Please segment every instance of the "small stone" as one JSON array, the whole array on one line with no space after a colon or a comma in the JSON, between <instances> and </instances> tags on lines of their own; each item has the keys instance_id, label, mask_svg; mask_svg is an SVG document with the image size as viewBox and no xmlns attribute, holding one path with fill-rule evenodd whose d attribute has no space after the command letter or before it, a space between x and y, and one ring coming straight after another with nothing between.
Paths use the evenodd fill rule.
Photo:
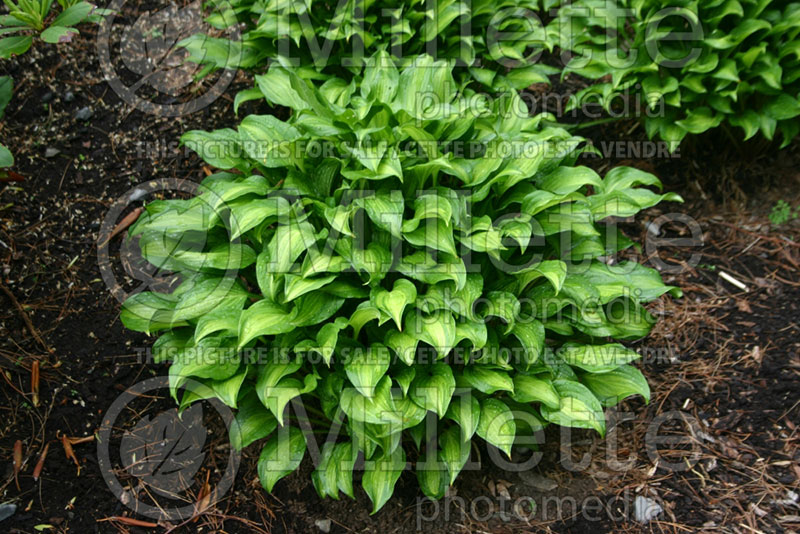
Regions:
<instances>
[{"instance_id":1,"label":"small stone","mask_svg":"<svg viewBox=\"0 0 800 534\"><path fill-rule=\"evenodd\" d=\"M0 505L0 521L7 519L14 515L17 509L17 505L12 503L5 503Z\"/></svg>"},{"instance_id":2,"label":"small stone","mask_svg":"<svg viewBox=\"0 0 800 534\"><path fill-rule=\"evenodd\" d=\"M46 158L50 158L54 157L60 153L60 150L56 148L51 147L47 147L45 151L45 156Z\"/></svg>"},{"instance_id":3,"label":"small stone","mask_svg":"<svg viewBox=\"0 0 800 534\"><path fill-rule=\"evenodd\" d=\"M143 189L139 188L137 188L133 190L129 196L129 200L133 202L138 200L146 196L147 195L147 191Z\"/></svg>"},{"instance_id":4,"label":"small stone","mask_svg":"<svg viewBox=\"0 0 800 534\"><path fill-rule=\"evenodd\" d=\"M93 112L88 106L80 109L75 113L75 118L79 120L87 121L93 116Z\"/></svg>"},{"instance_id":5,"label":"small stone","mask_svg":"<svg viewBox=\"0 0 800 534\"><path fill-rule=\"evenodd\" d=\"M646 225L648 233L654 236L659 236L661 232L661 225L654 222L647 222Z\"/></svg>"},{"instance_id":6,"label":"small stone","mask_svg":"<svg viewBox=\"0 0 800 534\"><path fill-rule=\"evenodd\" d=\"M331 519L320 519L315 521L315 524L320 531L326 534L330 532L331 526Z\"/></svg>"},{"instance_id":7,"label":"small stone","mask_svg":"<svg viewBox=\"0 0 800 534\"><path fill-rule=\"evenodd\" d=\"M48 91L41 98L42 103L47 103L53 100L54 96L54 92Z\"/></svg>"},{"instance_id":8,"label":"small stone","mask_svg":"<svg viewBox=\"0 0 800 534\"><path fill-rule=\"evenodd\" d=\"M64 96L64 101L67 102L72 102L75 98L75 97L72 91L67 91Z\"/></svg>"},{"instance_id":9,"label":"small stone","mask_svg":"<svg viewBox=\"0 0 800 534\"><path fill-rule=\"evenodd\" d=\"M649 522L663 512L663 508L654 500L643 496L637 496L634 502L634 518L637 522L645 524Z\"/></svg>"}]
</instances>

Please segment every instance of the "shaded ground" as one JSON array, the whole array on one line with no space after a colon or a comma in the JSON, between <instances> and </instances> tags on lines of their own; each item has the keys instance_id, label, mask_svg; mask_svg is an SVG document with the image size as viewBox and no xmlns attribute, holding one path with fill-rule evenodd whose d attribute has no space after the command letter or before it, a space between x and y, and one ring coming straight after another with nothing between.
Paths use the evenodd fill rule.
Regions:
<instances>
[{"instance_id":1,"label":"shaded ground","mask_svg":"<svg viewBox=\"0 0 800 534\"><path fill-rule=\"evenodd\" d=\"M659 207L626 226L629 235L642 243L647 238L647 223L672 210L687 213L699 222L704 244L698 249L663 247L659 257L674 265L702 253L698 265L666 276L668 282L683 287L686 296L653 306L663 318L653 335L639 343L654 396L649 406L636 399L621 407L634 413L603 440L591 433L548 431L541 462L531 470L518 473L498 469L488 461L458 478L449 505L420 503L413 474L402 475L393 500L379 513L370 517L367 496L358 489L358 500L320 500L310 484L310 462L278 485L274 496L264 493L255 477L256 446L246 450L234 490L178 532L314 532L330 518L331 532L636 532L791 532L800 529L798 440L800 292L798 231L795 222L773 229L765 218L776 199L798 203L798 145L776 154L774 146L758 141L731 147L719 134L685 145L676 159L611 158L611 164L628 163L653 172L692 202ZM43 48L5 64L18 86L0 130L15 156L23 182L6 184L0 192L0 266L4 290L0 297L0 365L3 377L0 401L0 501L17 504L17 514L1 523L2 531L31 533L44 524L53 532L163 532L167 528L147 528L105 519L130 513L107 489L99 470L95 441L72 445L81 471L64 453L61 437L92 437L113 400L128 386L165 372L163 367L141 364L136 349L150 345L148 338L123 330L118 320L118 302L108 291L97 268L96 243L100 223L113 200L141 182L162 177L198 181L204 174L199 161L170 145L185 130L235 125L230 98L222 98L203 111L178 119L160 119L128 109L100 77L90 32L70 49ZM596 140L642 140L641 126L621 123L582 132ZM210 460L198 477L221 468L226 452L225 434L215 423L206 446ZM639 495L657 500L665 511L645 527L632 520L633 500ZM683 439L648 449L644 437L656 421L658 434ZM38 406L30 393L33 364L38 361L41 377ZM12 464L14 444L20 441L23 463L16 486ZM47 443L51 444L38 481L32 477L40 454ZM574 464L585 458L586 465L570 471L564 462L568 442ZM686 228L675 225L662 227L662 235L677 236ZM86 106L93 112L88 122L74 118ZM746 291L721 278L722 271L747 287ZM151 399L153 405L170 408L170 399ZM534 514L525 506L528 496L538 505ZM608 160L588 160L592 166L607 167ZM476 449L472 456L486 458L486 449Z\"/></svg>"}]
</instances>

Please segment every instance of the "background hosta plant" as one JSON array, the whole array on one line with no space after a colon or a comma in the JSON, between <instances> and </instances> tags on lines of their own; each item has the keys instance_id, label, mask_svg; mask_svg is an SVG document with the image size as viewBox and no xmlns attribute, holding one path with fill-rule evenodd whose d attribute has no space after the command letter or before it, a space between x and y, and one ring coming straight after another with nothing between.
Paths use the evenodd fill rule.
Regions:
<instances>
[{"instance_id":1,"label":"background hosta plant","mask_svg":"<svg viewBox=\"0 0 800 534\"><path fill-rule=\"evenodd\" d=\"M785 147L800 129L800 4L776 1L736 0L721 1L715 0L623 0L610 4L603 0L578 0L560 8L557 19L548 26L548 33L560 38L560 46L575 55L562 72L573 72L593 79L604 78L603 82L589 87L577 95L576 102L593 93L599 94L607 105L613 103L610 95L626 90L641 91L654 108L653 116L645 116L644 121L649 137L660 136L675 148L687 134L698 134L726 123L742 129L746 140L759 132L769 140L779 131Z\"/></svg>"},{"instance_id":2,"label":"background hosta plant","mask_svg":"<svg viewBox=\"0 0 800 534\"><path fill-rule=\"evenodd\" d=\"M209 4L214 11L207 20L215 28L228 31L236 24L244 23L244 32L232 39L228 39L198 34L180 43L191 52L190 60L206 65L201 75L218 68L243 68L260 70L270 61L303 68L306 77L320 77L330 74L339 75L349 79L379 47L385 47L401 65L422 53L432 54L438 59L457 59L472 69L458 69L460 81L476 80L494 89L523 88L539 82L548 82L547 75L557 73L557 69L530 60L536 50L553 49L538 16L542 6L540 0L474 0L463 2L452 0L421 0L405 1L343 0L332 2L309 0L235 0Z\"/></svg>"},{"instance_id":3,"label":"background hosta plant","mask_svg":"<svg viewBox=\"0 0 800 534\"><path fill-rule=\"evenodd\" d=\"M179 275L179 284L171 294L141 293L126 301L121 318L130 329L161 333L153 348L158 359L171 361L170 380L177 396L186 379L199 381L239 413L230 439L239 448L266 437L259 461L260 480L268 490L299 465L308 450L320 452L312 480L321 496L354 495L354 468L363 465L361 484L377 510L388 500L403 469L411 462L426 495L440 498L468 460L472 440L480 439L509 455L515 443L531 445L530 437L550 422L605 432L603 409L630 395L650 396L645 379L631 364L639 355L615 340L634 340L646 335L655 320L641 305L669 291L656 272L630 261L610 263L608 259L632 244L604 219L629 216L675 195L652 192L660 184L654 176L631 168L614 168L602 178L589 168L572 166L581 141L543 116L529 117L516 92L495 100L469 92L457 93L450 66L424 55L399 71L385 52L376 54L351 83L334 77L317 86L287 69L272 67L261 85L269 102L293 109L289 121L254 114L243 119L237 130L189 131L182 139L220 172L205 179L195 199L152 202L132 230L147 261ZM184 407L203 395L187 393L179 400ZM313 437L328 435L322 445Z\"/></svg>"}]
</instances>

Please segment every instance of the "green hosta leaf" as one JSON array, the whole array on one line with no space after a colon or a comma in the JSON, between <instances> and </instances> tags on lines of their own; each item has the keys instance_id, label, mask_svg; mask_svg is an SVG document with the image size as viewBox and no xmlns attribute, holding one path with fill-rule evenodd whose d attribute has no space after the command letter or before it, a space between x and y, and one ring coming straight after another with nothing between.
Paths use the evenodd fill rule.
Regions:
<instances>
[{"instance_id":1,"label":"green hosta leaf","mask_svg":"<svg viewBox=\"0 0 800 534\"><path fill-rule=\"evenodd\" d=\"M569 365L583 369L591 373L606 373L620 366L640 358L639 354L619 344L593 345L585 345L574 343L566 343L559 352L559 356Z\"/></svg>"},{"instance_id":2,"label":"green hosta leaf","mask_svg":"<svg viewBox=\"0 0 800 534\"><path fill-rule=\"evenodd\" d=\"M292 126L270 115L249 115L240 123L239 132L244 151L249 157L263 165L270 168L291 166L298 155L293 142L301 137L300 132Z\"/></svg>"},{"instance_id":3,"label":"green hosta leaf","mask_svg":"<svg viewBox=\"0 0 800 534\"><path fill-rule=\"evenodd\" d=\"M530 376L521 374L516 374L513 379L514 385L514 389L512 397L515 401L522 403L539 402L553 409L558 409L559 405L559 397L552 383L549 379Z\"/></svg>"},{"instance_id":4,"label":"green hosta leaf","mask_svg":"<svg viewBox=\"0 0 800 534\"><path fill-rule=\"evenodd\" d=\"M385 51L381 50L369 59L364 70L364 76L361 85L361 93L365 98L372 99L384 103L392 103L397 90L399 79L399 73L391 57Z\"/></svg>"},{"instance_id":5,"label":"green hosta leaf","mask_svg":"<svg viewBox=\"0 0 800 534\"><path fill-rule=\"evenodd\" d=\"M231 446L238 451L252 443L269 435L277 426L277 421L270 411L260 402L257 395L251 391L239 404L238 411L229 431Z\"/></svg>"},{"instance_id":6,"label":"green hosta leaf","mask_svg":"<svg viewBox=\"0 0 800 534\"><path fill-rule=\"evenodd\" d=\"M487 398L481 402L481 408L479 424L476 430L477 434L487 442L497 447L504 452L510 457L511 453L511 448L515 440L516 426L513 414L507 405L498 399L492 398Z\"/></svg>"},{"instance_id":7,"label":"green hosta leaf","mask_svg":"<svg viewBox=\"0 0 800 534\"><path fill-rule=\"evenodd\" d=\"M586 167L559 167L554 171L548 175L539 183L539 187L544 190L559 195L566 195L574 192L585 186L590 185L596 187L602 187L602 180L596 172Z\"/></svg>"},{"instance_id":8,"label":"green hosta leaf","mask_svg":"<svg viewBox=\"0 0 800 534\"><path fill-rule=\"evenodd\" d=\"M356 210L356 205L339 205L335 207L325 207L323 213L327 221L336 232L352 237L356 237L351 228L351 220Z\"/></svg>"},{"instance_id":9,"label":"green hosta leaf","mask_svg":"<svg viewBox=\"0 0 800 534\"><path fill-rule=\"evenodd\" d=\"M764 110L767 115L776 120L790 120L800 115L800 101L790 95L784 93L779 95L767 105L766 105Z\"/></svg>"},{"instance_id":10,"label":"green hosta leaf","mask_svg":"<svg viewBox=\"0 0 800 534\"><path fill-rule=\"evenodd\" d=\"M511 332L520 342L524 351L525 361L528 365L535 363L539 358L543 351L545 336L545 330L543 324L537 320L531 320L523 322L516 322Z\"/></svg>"},{"instance_id":11,"label":"green hosta leaf","mask_svg":"<svg viewBox=\"0 0 800 534\"><path fill-rule=\"evenodd\" d=\"M321 253L311 249L307 253L303 262L302 271L302 275L307 278L316 274L339 273L348 269L347 262L340 256L324 252Z\"/></svg>"},{"instance_id":12,"label":"green hosta leaf","mask_svg":"<svg viewBox=\"0 0 800 534\"><path fill-rule=\"evenodd\" d=\"M262 486L270 493L276 482L298 468L306 452L306 442L302 431L294 427L289 427L284 431L278 432L263 448L258 461L258 473Z\"/></svg>"},{"instance_id":13,"label":"green hosta leaf","mask_svg":"<svg viewBox=\"0 0 800 534\"><path fill-rule=\"evenodd\" d=\"M385 453L375 460L367 460L365 464L362 485L373 504L372 514L376 513L389 499L393 493L395 485L405 467L406 461L405 454L402 447L398 447L389 454Z\"/></svg>"},{"instance_id":14,"label":"green hosta leaf","mask_svg":"<svg viewBox=\"0 0 800 534\"><path fill-rule=\"evenodd\" d=\"M452 315L449 311L437 311L430 314L424 314L416 311L407 315L405 326L405 332L410 335L430 345L435 348L440 359L448 354L455 344L456 334L456 326L455 321Z\"/></svg>"},{"instance_id":15,"label":"green hosta leaf","mask_svg":"<svg viewBox=\"0 0 800 534\"><path fill-rule=\"evenodd\" d=\"M287 70L273 65L266 74L255 76L256 84L269 102L287 107L299 111L310 107L297 92L292 88L290 78Z\"/></svg>"},{"instance_id":16,"label":"green hosta leaf","mask_svg":"<svg viewBox=\"0 0 800 534\"><path fill-rule=\"evenodd\" d=\"M260 381L257 385L257 390L262 401L270 410L277 419L279 424L283 425L284 410L287 404L294 398L310 392L317 388L317 379L315 375L309 374L304 377L302 383L299 379L293 378L283 378L276 386L269 388L262 388Z\"/></svg>"},{"instance_id":17,"label":"green hosta leaf","mask_svg":"<svg viewBox=\"0 0 800 534\"><path fill-rule=\"evenodd\" d=\"M417 479L421 490L428 498L435 500L441 499L445 495L448 484L448 469L440 462L436 461L436 455L424 453L417 461L416 466Z\"/></svg>"},{"instance_id":18,"label":"green hosta leaf","mask_svg":"<svg viewBox=\"0 0 800 534\"><path fill-rule=\"evenodd\" d=\"M252 194L259 196L266 196L268 192L269 188L267 181L263 176L255 175L244 178L239 178L235 175L227 173L222 173L214 175L203 181L200 188L203 193L201 197L216 214L225 204L241 197L245 195ZM210 180L214 177L218 178L214 180Z\"/></svg>"},{"instance_id":19,"label":"green hosta leaf","mask_svg":"<svg viewBox=\"0 0 800 534\"><path fill-rule=\"evenodd\" d=\"M588 269L582 268L580 273L597 289L602 303L607 303L618 297L625 296L633 298L639 302L649 302L668 292L677 297L681 295L680 289L664 284L659 273L655 270L633 262L624 261L614 265L609 265L599 262L593 262Z\"/></svg>"},{"instance_id":20,"label":"green hosta leaf","mask_svg":"<svg viewBox=\"0 0 800 534\"><path fill-rule=\"evenodd\" d=\"M176 390L182 386L186 378L190 377L223 381L233 376L240 368L241 360L236 350L225 344L225 340L218 338L208 338L196 343L193 347L188 345L175 356L169 370L169 382L174 397Z\"/></svg>"},{"instance_id":21,"label":"green hosta leaf","mask_svg":"<svg viewBox=\"0 0 800 534\"><path fill-rule=\"evenodd\" d=\"M650 400L650 389L645 378L638 369L630 365L623 365L607 373L599 374L587 374L582 377L583 382L600 401L604 407L613 407L622 400L633 395L642 395L648 404Z\"/></svg>"},{"instance_id":22,"label":"green hosta leaf","mask_svg":"<svg viewBox=\"0 0 800 534\"><path fill-rule=\"evenodd\" d=\"M324 443L321 450L319 463L316 469L311 476L313 485L321 498L328 496L338 500L339 496L339 490L337 484L337 476L338 466L334 458L335 443L329 441Z\"/></svg>"},{"instance_id":23,"label":"green hosta leaf","mask_svg":"<svg viewBox=\"0 0 800 534\"><path fill-rule=\"evenodd\" d=\"M608 217L620 217L624 218L633 216L642 209L636 202L623 192L619 191L608 194L591 196L588 202L594 220L599 221Z\"/></svg>"},{"instance_id":24,"label":"green hosta leaf","mask_svg":"<svg viewBox=\"0 0 800 534\"><path fill-rule=\"evenodd\" d=\"M197 342L211 334L221 331L234 335L238 334L238 329L240 318L242 311L240 307L224 307L209 312L199 318L197 324L194 335Z\"/></svg>"},{"instance_id":25,"label":"green hosta leaf","mask_svg":"<svg viewBox=\"0 0 800 534\"><path fill-rule=\"evenodd\" d=\"M148 333L172 327L186 325L185 321L174 325L172 319L172 312L175 306L175 300L174 296L150 292L142 292L129 297L122 306L120 318L126 328L136 331Z\"/></svg>"},{"instance_id":26,"label":"green hosta leaf","mask_svg":"<svg viewBox=\"0 0 800 534\"><path fill-rule=\"evenodd\" d=\"M467 339L472 343L474 349L480 349L486 346L488 337L487 325L482 321L463 320L458 322L456 325L456 343L458 343L462 340Z\"/></svg>"},{"instance_id":27,"label":"green hosta leaf","mask_svg":"<svg viewBox=\"0 0 800 534\"><path fill-rule=\"evenodd\" d=\"M446 464L449 475L448 485L452 485L469 458L470 450L470 440L462 440L458 428L453 425L441 434L440 441L440 458Z\"/></svg>"},{"instance_id":28,"label":"green hosta leaf","mask_svg":"<svg viewBox=\"0 0 800 534\"><path fill-rule=\"evenodd\" d=\"M338 342L339 332L347 326L348 322L346 318L342 317L338 317L334 322L323 325L319 330L316 336L317 345L314 350L318 351L327 365L330 365L331 358Z\"/></svg>"},{"instance_id":29,"label":"green hosta leaf","mask_svg":"<svg viewBox=\"0 0 800 534\"><path fill-rule=\"evenodd\" d=\"M553 384L560 398L559 405L557 409L545 405L541 407L542 416L548 421L563 426L594 429L601 435L605 435L605 421L601 404L588 388L575 381L562 379L556 379Z\"/></svg>"},{"instance_id":30,"label":"green hosta leaf","mask_svg":"<svg viewBox=\"0 0 800 534\"><path fill-rule=\"evenodd\" d=\"M413 366L419 340L406 332L401 332L394 330L387 334L386 339L386 343L406 365Z\"/></svg>"},{"instance_id":31,"label":"green hosta leaf","mask_svg":"<svg viewBox=\"0 0 800 534\"><path fill-rule=\"evenodd\" d=\"M482 313L482 318L493 317L497 317L503 320L507 325L505 329L506 333L511 332L520 313L520 304L517 298L511 293L504 291L491 291L486 295L485 300L486 306Z\"/></svg>"},{"instance_id":32,"label":"green hosta leaf","mask_svg":"<svg viewBox=\"0 0 800 534\"><path fill-rule=\"evenodd\" d=\"M296 300L296 306L293 311L293 316L291 319L292 326L296 327L313 326L325 321L334 315L345 303L345 298L332 292L332 288L336 283L335 281L324 287L325 291L313 291L302 296Z\"/></svg>"},{"instance_id":33,"label":"green hosta leaf","mask_svg":"<svg viewBox=\"0 0 800 534\"><path fill-rule=\"evenodd\" d=\"M697 134L705 132L709 129L717 127L722 122L722 115L715 115L709 108L703 107L687 112L687 117L675 123L690 133Z\"/></svg>"},{"instance_id":34,"label":"green hosta leaf","mask_svg":"<svg viewBox=\"0 0 800 534\"><path fill-rule=\"evenodd\" d=\"M395 405L391 392L391 378L385 375L377 385L371 397L365 397L355 388L345 388L341 393L340 405L345 414L352 420L373 424L402 424L402 416Z\"/></svg>"},{"instance_id":35,"label":"green hosta leaf","mask_svg":"<svg viewBox=\"0 0 800 534\"><path fill-rule=\"evenodd\" d=\"M284 278L285 282L284 294L284 301L288 303L312 291L320 289L337 279L337 275L333 274L316 278L306 278L296 275L286 274Z\"/></svg>"},{"instance_id":36,"label":"green hosta leaf","mask_svg":"<svg viewBox=\"0 0 800 534\"><path fill-rule=\"evenodd\" d=\"M448 364L442 363L435 363L429 367L421 368L413 382L410 389L411 397L416 404L424 409L432 411L438 414L440 418L446 413L455 389L455 380L452 370Z\"/></svg>"},{"instance_id":37,"label":"green hosta leaf","mask_svg":"<svg viewBox=\"0 0 800 534\"><path fill-rule=\"evenodd\" d=\"M514 389L514 384L512 378L505 372L493 369L480 365L469 365L464 368L463 375L464 379L474 388L484 393L491 394L500 391L510 391L513 395Z\"/></svg>"},{"instance_id":38,"label":"green hosta leaf","mask_svg":"<svg viewBox=\"0 0 800 534\"><path fill-rule=\"evenodd\" d=\"M394 391L395 403L399 410L403 421L402 426L403 430L415 427L424 420L428 412L423 408L419 406L408 396L401 395L400 392Z\"/></svg>"},{"instance_id":39,"label":"green hosta leaf","mask_svg":"<svg viewBox=\"0 0 800 534\"><path fill-rule=\"evenodd\" d=\"M287 403L293 398L313 390L316 386L316 379L314 375L306 375L303 382L289 376L296 372L300 367L300 363L296 361L280 361L276 358L261 368L256 385L256 393L263 404L268 407L281 425L283 425L283 412Z\"/></svg>"},{"instance_id":40,"label":"green hosta leaf","mask_svg":"<svg viewBox=\"0 0 800 534\"><path fill-rule=\"evenodd\" d=\"M430 219L422 222L416 229L410 232L403 232L403 236L408 242L417 247L426 247L432 250L438 250L454 256L458 255L455 245L452 228L447 226L441 219Z\"/></svg>"},{"instance_id":41,"label":"green hosta leaf","mask_svg":"<svg viewBox=\"0 0 800 534\"><path fill-rule=\"evenodd\" d=\"M577 192L566 194L554 194L548 191L542 190L535 190L528 194L522 199L521 206L521 213L532 216L534 216L547 209L556 206L578 200L583 200L584 196Z\"/></svg>"},{"instance_id":42,"label":"green hosta leaf","mask_svg":"<svg viewBox=\"0 0 800 534\"><path fill-rule=\"evenodd\" d=\"M376 307L384 312L392 318L399 329L402 330L402 322L403 312L406 306L415 302L417 295L416 287L413 283L405 279L399 279L394 282L392 292L378 288L371 293L371 300Z\"/></svg>"},{"instance_id":43,"label":"green hosta leaf","mask_svg":"<svg viewBox=\"0 0 800 534\"><path fill-rule=\"evenodd\" d=\"M368 302L362 302L352 314L349 320L349 325L353 327L354 333L354 338L358 338L361 330L366 324L374 320L380 320L382 317L381 311L376 307L367 301Z\"/></svg>"},{"instance_id":44,"label":"green hosta leaf","mask_svg":"<svg viewBox=\"0 0 800 534\"><path fill-rule=\"evenodd\" d=\"M473 251L488 253L495 257L499 257L499 252L507 249L502 243L502 233L493 227L488 230L475 232L469 235L459 237L459 241Z\"/></svg>"},{"instance_id":45,"label":"green hosta leaf","mask_svg":"<svg viewBox=\"0 0 800 534\"><path fill-rule=\"evenodd\" d=\"M263 93L257 88L250 88L252 89L247 89L237 92L235 97L233 106L234 114L238 115L238 110L241 105L246 102L254 100L260 100L264 98Z\"/></svg>"},{"instance_id":46,"label":"green hosta leaf","mask_svg":"<svg viewBox=\"0 0 800 534\"><path fill-rule=\"evenodd\" d=\"M289 223L278 226L267 248L268 253L267 257L268 263L264 266L270 273L284 273L288 272L297 258L306 250L313 246L316 241L315 229L310 223L293 219Z\"/></svg>"},{"instance_id":47,"label":"green hosta leaf","mask_svg":"<svg viewBox=\"0 0 800 534\"><path fill-rule=\"evenodd\" d=\"M400 272L406 276L425 283L434 284L444 281L451 280L455 282L457 289L463 288L466 283L467 277L466 267L460 258L442 258L440 254L439 261L434 260L432 256L426 252L419 251L404 257L397 267Z\"/></svg>"},{"instance_id":48,"label":"green hosta leaf","mask_svg":"<svg viewBox=\"0 0 800 534\"><path fill-rule=\"evenodd\" d=\"M461 430L461 440L465 442L469 441L476 431L479 423L481 411L481 406L478 400L470 392L462 395L458 395L453 398L446 413L446 417L456 422L459 426Z\"/></svg>"},{"instance_id":49,"label":"green hosta leaf","mask_svg":"<svg viewBox=\"0 0 800 534\"><path fill-rule=\"evenodd\" d=\"M243 202L238 202L231 204L231 216L230 220L231 234L231 241L265 221L288 217L291 211L289 203L285 198L279 197L272 198L252 200L254 199L249 199Z\"/></svg>"},{"instance_id":50,"label":"green hosta leaf","mask_svg":"<svg viewBox=\"0 0 800 534\"><path fill-rule=\"evenodd\" d=\"M173 252L172 256L180 266L182 271L201 272L207 272L211 270L232 271L244 269L256 261L256 256L254 252L249 246L238 244L223 245L214 247L206 252L184 251ZM142 247L144 256L147 247Z\"/></svg>"},{"instance_id":51,"label":"green hosta leaf","mask_svg":"<svg viewBox=\"0 0 800 534\"><path fill-rule=\"evenodd\" d=\"M387 193L377 193L376 195L358 199L354 201L354 205L363 207L372 221L379 227L387 231L391 234L397 237L401 237L401 229L403 218L404 204L403 199L399 191L394 191Z\"/></svg>"},{"instance_id":52,"label":"green hosta leaf","mask_svg":"<svg viewBox=\"0 0 800 534\"><path fill-rule=\"evenodd\" d=\"M181 137L181 142L197 153L205 162L214 167L221 169L231 169L244 164L244 160L236 155L241 154L240 145L240 135L234 130L226 128L209 132L198 130L194 130L184 133Z\"/></svg>"},{"instance_id":53,"label":"green hosta leaf","mask_svg":"<svg viewBox=\"0 0 800 534\"><path fill-rule=\"evenodd\" d=\"M333 459L336 463L337 467L337 485L340 491L352 498L355 499L353 485L353 469L357 458L358 452L351 443L338 443L334 450Z\"/></svg>"},{"instance_id":54,"label":"green hosta leaf","mask_svg":"<svg viewBox=\"0 0 800 534\"><path fill-rule=\"evenodd\" d=\"M409 231L415 230L422 220L429 219L438 219L444 222L446 226L449 226L453 217L451 202L446 198L436 194L422 194L415 199L414 206L415 211L414 218L407 222L413 223L413 227L408 228Z\"/></svg>"},{"instance_id":55,"label":"green hosta leaf","mask_svg":"<svg viewBox=\"0 0 800 534\"><path fill-rule=\"evenodd\" d=\"M172 321L177 322L196 318L208 313L215 309L236 308L240 310L248 296L238 281L229 277L207 277L201 276L196 278L187 280L179 286L173 294L178 297L173 313Z\"/></svg>"},{"instance_id":56,"label":"green hosta leaf","mask_svg":"<svg viewBox=\"0 0 800 534\"><path fill-rule=\"evenodd\" d=\"M380 380L387 373L391 360L391 356L387 347L379 343L375 343L366 350L356 350L344 367L350 381L363 396L367 397L372 397L376 386Z\"/></svg>"},{"instance_id":57,"label":"green hosta leaf","mask_svg":"<svg viewBox=\"0 0 800 534\"><path fill-rule=\"evenodd\" d=\"M312 475L312 480L319 495L323 497L329 496L338 499L340 491L354 499L353 485L352 481L354 465L357 458L357 453L350 442L337 443L327 442L322 447L320 463Z\"/></svg>"},{"instance_id":58,"label":"green hosta leaf","mask_svg":"<svg viewBox=\"0 0 800 534\"><path fill-rule=\"evenodd\" d=\"M416 367L406 367L401 370L393 374L393 379L397 382L400 387L402 391L404 396L407 395L409 389L416 375Z\"/></svg>"},{"instance_id":59,"label":"green hosta leaf","mask_svg":"<svg viewBox=\"0 0 800 534\"><path fill-rule=\"evenodd\" d=\"M382 244L377 242L371 242L364 248L360 248L353 240L346 238L340 238L336 243L336 251L342 256L359 272L367 273L370 285L381 281L387 274L393 262L392 254L388 248Z\"/></svg>"},{"instance_id":60,"label":"green hosta leaf","mask_svg":"<svg viewBox=\"0 0 800 534\"><path fill-rule=\"evenodd\" d=\"M460 315L463 315L474 321L479 320L473 309L476 301L480 298L483 292L483 277L478 274L470 273L465 277L465 281L462 288L458 289L450 306L457 306L456 309Z\"/></svg>"},{"instance_id":61,"label":"green hosta leaf","mask_svg":"<svg viewBox=\"0 0 800 534\"><path fill-rule=\"evenodd\" d=\"M267 299L261 299L242 312L238 327L239 337L238 346L242 347L257 337L267 335L275 335L289 332L294 328L292 322L296 312L288 312L280 305Z\"/></svg>"}]
</instances>

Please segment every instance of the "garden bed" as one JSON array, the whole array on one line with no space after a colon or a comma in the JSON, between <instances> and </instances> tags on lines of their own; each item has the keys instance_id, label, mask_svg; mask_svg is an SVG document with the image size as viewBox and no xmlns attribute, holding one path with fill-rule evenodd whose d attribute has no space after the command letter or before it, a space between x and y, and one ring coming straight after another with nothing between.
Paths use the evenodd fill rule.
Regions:
<instances>
[{"instance_id":1,"label":"garden bed","mask_svg":"<svg viewBox=\"0 0 800 534\"><path fill-rule=\"evenodd\" d=\"M657 356L642 365L654 394L646 410L639 399L627 403L637 415L618 427L619 457L635 456L634 467L624 472L612 472L605 461L608 442L587 431L572 431L573 454L590 453L592 465L576 473L559 464L559 428L548 429L544 455L533 476L501 471L488 462L478 471L465 471L455 484L453 494L467 504L465 511L451 506L449 519L423 504L412 472L401 476L394 499L372 517L368 497L358 488L356 500L320 500L311 484L309 461L267 495L256 480L256 448L246 450L234 489L198 519L174 532L313 532L329 525L331 532L534 532L788 532L800 528L798 446L800 371L800 317L799 232L791 223L772 229L766 216L778 198L797 205L800 155L798 142L778 153L776 145L756 140L734 147L718 133L681 146L679 157L664 159L610 159L650 171L690 202L653 208L626 227L631 238L645 240L649 222L672 210L687 214L700 222L704 243L700 249L662 248L661 258L672 263L700 251L700 264L664 280L684 289L684 298L654 302L653 310L663 317L656 330L640 344ZM198 181L205 175L200 159L170 145L185 131L227 126L236 122L229 93L202 111L175 120L131 111L101 79L91 29L68 49L38 48L6 65L18 86L4 122L4 133L24 181L0 184L0 265L5 292L0 295L0 365L4 373L0 451L5 466L0 500L17 504L16 514L0 524L4 531L29 533L44 523L54 532L164 531L107 519L130 513L107 489L97 463L95 442L74 444L81 474L62 449L61 434L76 438L93 435L112 402L125 388L167 369L140 362L136 350L152 342L121 327L118 302L108 291L97 266L96 244L101 223L112 202L137 184L157 178ZM663 457L684 456L692 460L692 469L671 473L652 465L643 442L649 423L666 412L681 413L683 418L663 427L690 441L680 447L693 452L662 451ZM616 507L628 502L628 517L616 520L601 512L593 519L565 507L559 520L542 502L550 494L586 503L593 496ZM499 515L487 520L487 508L530 495L540 507L528 522ZM628 121L580 132L594 140L644 140L641 128ZM633 501L638 494L657 500L665 511L644 527L633 520ZM32 362L39 361L42 376L39 407L32 407L29 392ZM11 465L15 441L22 440L25 463L16 486ZM34 467L46 442L52 442L39 482L31 478ZM746 292L720 277L721 270L748 287ZM223 447L228 438L220 431L209 442ZM75 118L84 107L92 112L88 121ZM587 164L609 166L609 160L587 159Z\"/></svg>"}]
</instances>

